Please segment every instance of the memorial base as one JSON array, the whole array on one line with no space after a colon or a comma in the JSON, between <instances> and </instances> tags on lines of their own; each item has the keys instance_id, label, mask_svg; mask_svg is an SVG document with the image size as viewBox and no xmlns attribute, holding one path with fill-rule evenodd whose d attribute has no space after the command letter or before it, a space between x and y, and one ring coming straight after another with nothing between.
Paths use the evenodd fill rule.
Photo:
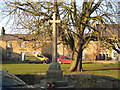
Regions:
<instances>
[{"instance_id":1,"label":"memorial base","mask_svg":"<svg viewBox=\"0 0 120 90\"><path fill-rule=\"evenodd\" d=\"M60 67L60 64L56 62L52 62L49 67L48 71L46 72L48 81L49 79L52 80L62 80L63 78L63 72Z\"/></svg>"},{"instance_id":2,"label":"memorial base","mask_svg":"<svg viewBox=\"0 0 120 90\"><path fill-rule=\"evenodd\" d=\"M62 88L60 89L66 88L71 89L76 87L74 85L70 85L68 81L62 80L64 81L59 81L45 80L41 80L40 84L37 86L35 86L45 90L51 88L51 89L54 88L52 89L58 88Z\"/></svg>"},{"instance_id":3,"label":"memorial base","mask_svg":"<svg viewBox=\"0 0 120 90\"><path fill-rule=\"evenodd\" d=\"M69 83L67 81L63 80L63 72L60 67L60 64L56 62L52 62L49 67L48 71L46 73L46 84L45 88L74 88L74 86L73 85L69 85Z\"/></svg>"},{"instance_id":4,"label":"memorial base","mask_svg":"<svg viewBox=\"0 0 120 90\"><path fill-rule=\"evenodd\" d=\"M63 71L59 70L50 70L46 72L47 76L47 79L50 80L63 80Z\"/></svg>"}]
</instances>

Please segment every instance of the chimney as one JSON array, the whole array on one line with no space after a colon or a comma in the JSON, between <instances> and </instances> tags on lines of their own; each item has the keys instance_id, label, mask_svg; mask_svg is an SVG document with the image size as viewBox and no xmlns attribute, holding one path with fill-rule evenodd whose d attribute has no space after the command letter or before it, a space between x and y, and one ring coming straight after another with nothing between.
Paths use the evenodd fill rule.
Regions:
<instances>
[{"instance_id":1,"label":"chimney","mask_svg":"<svg viewBox=\"0 0 120 90\"><path fill-rule=\"evenodd\" d=\"M3 35L5 35L5 30L3 26L0 31L0 36Z\"/></svg>"}]
</instances>

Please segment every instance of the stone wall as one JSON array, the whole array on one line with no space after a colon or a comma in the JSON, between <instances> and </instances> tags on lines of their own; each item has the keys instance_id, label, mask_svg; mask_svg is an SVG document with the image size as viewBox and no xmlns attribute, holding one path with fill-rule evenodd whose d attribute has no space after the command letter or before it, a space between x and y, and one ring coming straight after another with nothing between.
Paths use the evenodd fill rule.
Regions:
<instances>
[{"instance_id":1,"label":"stone wall","mask_svg":"<svg viewBox=\"0 0 120 90\"><path fill-rule=\"evenodd\" d=\"M66 80L70 83L68 84L75 85L75 88L120 88L120 80L118 79L106 76L91 75L85 74L67 74L69 75L64 75L64 80ZM29 75L15 75L17 76L27 83L27 84L32 85L39 84L41 80L45 80L46 78L46 76L44 75L33 75L27 74Z\"/></svg>"},{"instance_id":2,"label":"stone wall","mask_svg":"<svg viewBox=\"0 0 120 90\"><path fill-rule=\"evenodd\" d=\"M76 88L120 88L120 80L115 78L104 76L92 75L84 74L80 74L76 75L74 74L72 75L65 75L66 80L67 80L72 84L74 84Z\"/></svg>"},{"instance_id":3,"label":"stone wall","mask_svg":"<svg viewBox=\"0 0 120 90\"><path fill-rule=\"evenodd\" d=\"M35 46L34 44L36 43L31 41L27 41L17 40L19 41L15 40L10 40L10 41L12 45L12 47L11 48L7 48L7 43L8 41L3 40L1 41L0 39L0 46L2 49L2 53L3 59L13 61L13 60L20 61L21 61L21 53L24 52L24 53L29 52L39 52L45 55L51 55L52 49L51 48L51 44L48 43L50 42L47 43L39 41L37 41L39 44L39 46ZM9 57L8 58L7 53L8 51L11 52L11 56ZM25 42L25 47L21 47L21 43L24 42ZM10 49L12 50L8 50L9 49Z\"/></svg>"}]
</instances>

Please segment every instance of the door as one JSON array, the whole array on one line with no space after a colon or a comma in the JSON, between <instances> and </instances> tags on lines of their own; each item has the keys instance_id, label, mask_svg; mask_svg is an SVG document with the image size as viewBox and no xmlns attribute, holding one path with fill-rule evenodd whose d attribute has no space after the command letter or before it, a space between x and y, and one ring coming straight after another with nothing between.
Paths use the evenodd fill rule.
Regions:
<instances>
[{"instance_id":1,"label":"door","mask_svg":"<svg viewBox=\"0 0 120 90\"><path fill-rule=\"evenodd\" d=\"M25 59L25 52L21 52L22 61L26 60Z\"/></svg>"}]
</instances>

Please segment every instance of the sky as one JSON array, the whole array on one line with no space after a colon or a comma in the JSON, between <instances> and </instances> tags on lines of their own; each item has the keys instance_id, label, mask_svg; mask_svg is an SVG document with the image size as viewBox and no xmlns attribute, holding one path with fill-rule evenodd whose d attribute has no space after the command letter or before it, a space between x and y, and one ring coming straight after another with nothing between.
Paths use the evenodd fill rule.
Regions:
<instances>
[{"instance_id":1,"label":"sky","mask_svg":"<svg viewBox=\"0 0 120 90\"><path fill-rule=\"evenodd\" d=\"M7 25L6 24L7 21L8 21L9 17L6 17L6 18L2 19L3 18L3 16L1 12L2 12L2 8L3 8L4 4L3 4L4 0L0 0L0 29L3 27L6 29L6 34L9 34L9 33L14 33L14 32L11 32L12 30L11 30L12 28L11 28L11 25L12 25L12 20L9 23L7 23ZM68 3L71 2L71 0L58 0L58 3L59 1L61 2L61 1L68 2ZM80 1L80 0L76 0L77 4L80 5L81 3L80 2L83 2L83 0ZM26 0L26 1L35 2L40 0ZM46 0L46 1L54 1L54 0ZM19 33L23 33L23 32L19 32ZM10 1L10 0L7 1ZM45 1L45 0L44 0Z\"/></svg>"},{"instance_id":2,"label":"sky","mask_svg":"<svg viewBox=\"0 0 120 90\"><path fill-rule=\"evenodd\" d=\"M8 17L2 20L1 11L3 7L3 4L2 3L3 3L3 0L0 0L0 29L1 29L1 27L5 27L6 30L8 31L6 33L11 33L12 30L11 30L11 27L10 26L12 22L12 19L11 22L8 23L6 27L6 23L8 21L9 18ZM84 0L76 0L77 3L77 5L81 5ZM61 1L68 2L68 3L71 2L71 0L57 0L61 2ZM35 2L40 0L26 0L26 1ZM54 0L46 0L46 1L54 1ZM119 0L112 0L112 1L119 1ZM108 0L108 1L110 1ZM8 0L9 1L9 0ZM44 1L45 1L45 0ZM22 32L21 33L22 33Z\"/></svg>"}]
</instances>

